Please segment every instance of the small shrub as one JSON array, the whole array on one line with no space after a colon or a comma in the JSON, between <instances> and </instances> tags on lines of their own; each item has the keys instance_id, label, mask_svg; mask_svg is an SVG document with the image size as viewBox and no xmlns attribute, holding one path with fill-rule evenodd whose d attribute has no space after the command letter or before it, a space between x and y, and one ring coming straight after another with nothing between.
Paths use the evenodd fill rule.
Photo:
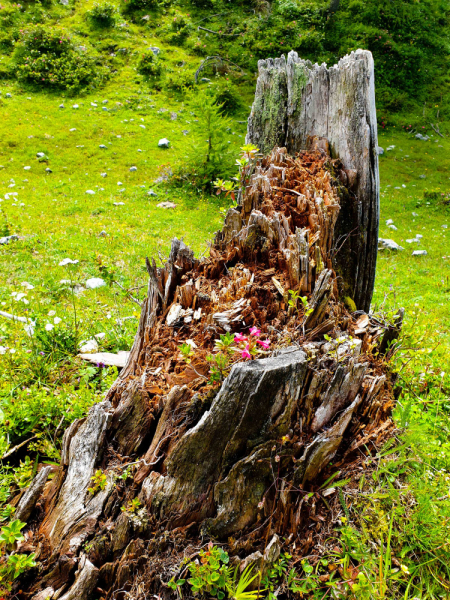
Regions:
<instances>
[{"instance_id":1,"label":"small shrub","mask_svg":"<svg viewBox=\"0 0 450 600\"><path fill-rule=\"evenodd\" d=\"M44 28L39 26L22 31L22 40L17 44L13 57L17 67L17 76L19 80L45 87L66 89L70 92L74 92L98 81L107 74L106 70L96 65L94 60L77 50L71 38L62 30L58 28Z\"/></svg>"},{"instance_id":2,"label":"small shrub","mask_svg":"<svg viewBox=\"0 0 450 600\"><path fill-rule=\"evenodd\" d=\"M180 92L188 88L193 87L194 83L194 74L191 72L184 69L177 69L174 71L168 72L166 78L166 86L171 89Z\"/></svg>"},{"instance_id":3,"label":"small shrub","mask_svg":"<svg viewBox=\"0 0 450 600\"><path fill-rule=\"evenodd\" d=\"M222 111L227 114L232 114L238 111L243 105L241 95L236 88L228 79L225 85L221 85L218 89L216 95L216 102L222 107Z\"/></svg>"},{"instance_id":4,"label":"small shrub","mask_svg":"<svg viewBox=\"0 0 450 600\"><path fill-rule=\"evenodd\" d=\"M139 10L151 10L157 7L157 0L123 0L122 9L123 12L131 12Z\"/></svg>"},{"instance_id":5,"label":"small shrub","mask_svg":"<svg viewBox=\"0 0 450 600\"><path fill-rule=\"evenodd\" d=\"M166 40L170 43L177 44L181 44L186 40L193 29L192 24L190 20L187 16L180 13L175 13L169 26L167 30Z\"/></svg>"},{"instance_id":6,"label":"small shrub","mask_svg":"<svg viewBox=\"0 0 450 600\"><path fill-rule=\"evenodd\" d=\"M285 18L291 19L298 18L301 14L301 9L297 0L279 0L278 6L278 10L281 15Z\"/></svg>"},{"instance_id":7,"label":"small shrub","mask_svg":"<svg viewBox=\"0 0 450 600\"><path fill-rule=\"evenodd\" d=\"M100 28L109 28L113 27L116 23L118 12L117 8L112 4L106 1L98 3L95 3L91 10L87 11L86 16L87 20L94 26Z\"/></svg>"},{"instance_id":8,"label":"small shrub","mask_svg":"<svg viewBox=\"0 0 450 600\"><path fill-rule=\"evenodd\" d=\"M162 66L161 62L157 56L151 51L143 53L140 57L137 68L138 72L148 77L155 78L160 77L162 70Z\"/></svg>"}]
</instances>

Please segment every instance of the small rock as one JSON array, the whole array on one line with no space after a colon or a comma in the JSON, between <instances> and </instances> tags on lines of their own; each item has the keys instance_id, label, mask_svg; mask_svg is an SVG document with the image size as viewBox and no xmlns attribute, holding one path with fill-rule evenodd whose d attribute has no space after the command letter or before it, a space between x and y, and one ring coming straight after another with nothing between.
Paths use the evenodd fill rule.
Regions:
<instances>
[{"instance_id":1,"label":"small rock","mask_svg":"<svg viewBox=\"0 0 450 600\"><path fill-rule=\"evenodd\" d=\"M419 216L418 213L412 212L412 216L414 217L418 217Z\"/></svg>"},{"instance_id":2,"label":"small rock","mask_svg":"<svg viewBox=\"0 0 450 600\"><path fill-rule=\"evenodd\" d=\"M102 106L102 110L104 111L108 111L108 108L104 106L103 108Z\"/></svg>"},{"instance_id":3,"label":"small rock","mask_svg":"<svg viewBox=\"0 0 450 600\"><path fill-rule=\"evenodd\" d=\"M123 184L123 183L119 181L118 183L117 181L117 184L118 186L122 186Z\"/></svg>"},{"instance_id":4,"label":"small rock","mask_svg":"<svg viewBox=\"0 0 450 600\"><path fill-rule=\"evenodd\" d=\"M59 105L60 110L61 109L65 108L64 104L60 104L62 105Z\"/></svg>"},{"instance_id":5,"label":"small rock","mask_svg":"<svg viewBox=\"0 0 450 600\"><path fill-rule=\"evenodd\" d=\"M93 107L97 107L99 105L95 104L97 103L91 102L91 106Z\"/></svg>"},{"instance_id":6,"label":"small rock","mask_svg":"<svg viewBox=\"0 0 450 600\"><path fill-rule=\"evenodd\" d=\"M382 147L378 146L377 151L378 155L383 155L384 153L384 149Z\"/></svg>"},{"instance_id":7,"label":"small rock","mask_svg":"<svg viewBox=\"0 0 450 600\"><path fill-rule=\"evenodd\" d=\"M60 0L60 4L65 5L63 6L68 6L69 4L69 0Z\"/></svg>"},{"instance_id":8,"label":"small rock","mask_svg":"<svg viewBox=\"0 0 450 600\"><path fill-rule=\"evenodd\" d=\"M159 195L152 190L150 190L146 193L150 196L152 197L156 197Z\"/></svg>"},{"instance_id":9,"label":"small rock","mask_svg":"<svg viewBox=\"0 0 450 600\"><path fill-rule=\"evenodd\" d=\"M388 226L394 223L395 222L391 219L387 219L389 220L386 220L386 225Z\"/></svg>"},{"instance_id":10,"label":"small rock","mask_svg":"<svg viewBox=\"0 0 450 600\"><path fill-rule=\"evenodd\" d=\"M158 56L161 52L160 48L159 48L155 46L152 46L148 49L152 51L155 56Z\"/></svg>"},{"instance_id":11,"label":"small rock","mask_svg":"<svg viewBox=\"0 0 450 600\"><path fill-rule=\"evenodd\" d=\"M146 129L146 127L144 125L140 124L139 126L144 129Z\"/></svg>"},{"instance_id":12,"label":"small rock","mask_svg":"<svg viewBox=\"0 0 450 600\"><path fill-rule=\"evenodd\" d=\"M79 105L77 104L75 104L71 107L74 109L78 109L79 107Z\"/></svg>"},{"instance_id":13,"label":"small rock","mask_svg":"<svg viewBox=\"0 0 450 600\"><path fill-rule=\"evenodd\" d=\"M9 235L11 236L0 237L0 245L4 245L10 243L11 241L15 241L19 239L17 235Z\"/></svg>"},{"instance_id":14,"label":"small rock","mask_svg":"<svg viewBox=\"0 0 450 600\"><path fill-rule=\"evenodd\" d=\"M31 167L30 166L26 166L25 165L24 170L28 170L27 171L31 169Z\"/></svg>"},{"instance_id":15,"label":"small rock","mask_svg":"<svg viewBox=\"0 0 450 600\"><path fill-rule=\"evenodd\" d=\"M158 207L166 209L172 208L176 208L177 205L175 203L171 202L162 202L157 205L157 207Z\"/></svg>"},{"instance_id":16,"label":"small rock","mask_svg":"<svg viewBox=\"0 0 450 600\"><path fill-rule=\"evenodd\" d=\"M122 202L114 202L113 205L118 206L122 206L126 203Z\"/></svg>"},{"instance_id":17,"label":"small rock","mask_svg":"<svg viewBox=\"0 0 450 600\"><path fill-rule=\"evenodd\" d=\"M390 239L385 239L379 238L379 244L381 247L381 249L386 249L395 251L399 251L404 250L404 248L398 245L394 240Z\"/></svg>"},{"instance_id":18,"label":"small rock","mask_svg":"<svg viewBox=\"0 0 450 600\"><path fill-rule=\"evenodd\" d=\"M404 184L402 184L402 188L406 188L406 185Z\"/></svg>"},{"instance_id":19,"label":"small rock","mask_svg":"<svg viewBox=\"0 0 450 600\"><path fill-rule=\"evenodd\" d=\"M103 144L102 144L98 146L100 147L98 148L103 149L107 149L107 146Z\"/></svg>"},{"instance_id":20,"label":"small rock","mask_svg":"<svg viewBox=\"0 0 450 600\"><path fill-rule=\"evenodd\" d=\"M5 98L10 98L13 96L9 93L6 93L5 96Z\"/></svg>"},{"instance_id":21,"label":"small rock","mask_svg":"<svg viewBox=\"0 0 450 600\"><path fill-rule=\"evenodd\" d=\"M177 114L176 112L172 112L170 118L173 121L177 120Z\"/></svg>"},{"instance_id":22,"label":"small rock","mask_svg":"<svg viewBox=\"0 0 450 600\"><path fill-rule=\"evenodd\" d=\"M86 193L87 194L91 195L95 195L95 191L91 190L87 190Z\"/></svg>"},{"instance_id":23,"label":"small rock","mask_svg":"<svg viewBox=\"0 0 450 600\"><path fill-rule=\"evenodd\" d=\"M36 155L37 158L45 158L45 153L41 152L38 152Z\"/></svg>"},{"instance_id":24,"label":"small rock","mask_svg":"<svg viewBox=\"0 0 450 600\"><path fill-rule=\"evenodd\" d=\"M398 229L394 224L390 224L389 226L388 224L388 228L389 228L394 231L397 231Z\"/></svg>"},{"instance_id":25,"label":"small rock","mask_svg":"<svg viewBox=\"0 0 450 600\"><path fill-rule=\"evenodd\" d=\"M133 166L129 168L130 172L134 172L137 171L137 167L135 166Z\"/></svg>"},{"instance_id":26,"label":"small rock","mask_svg":"<svg viewBox=\"0 0 450 600\"><path fill-rule=\"evenodd\" d=\"M106 100L105 98L102 102L102 104L107 104L108 102L107 98Z\"/></svg>"},{"instance_id":27,"label":"small rock","mask_svg":"<svg viewBox=\"0 0 450 600\"><path fill-rule=\"evenodd\" d=\"M158 143L158 147L163 148L169 148L170 146L170 142L168 139L164 138L161 138Z\"/></svg>"},{"instance_id":28,"label":"small rock","mask_svg":"<svg viewBox=\"0 0 450 600\"><path fill-rule=\"evenodd\" d=\"M101 278L91 278L86 281L85 285L86 289L96 289L102 287L106 285L106 282Z\"/></svg>"},{"instance_id":29,"label":"small rock","mask_svg":"<svg viewBox=\"0 0 450 600\"><path fill-rule=\"evenodd\" d=\"M416 250L412 252L412 256L423 256L427 255L427 251L425 250Z\"/></svg>"},{"instance_id":30,"label":"small rock","mask_svg":"<svg viewBox=\"0 0 450 600\"><path fill-rule=\"evenodd\" d=\"M208 79L210 78L202 77L200 81L204 83L210 82L212 80Z\"/></svg>"},{"instance_id":31,"label":"small rock","mask_svg":"<svg viewBox=\"0 0 450 600\"><path fill-rule=\"evenodd\" d=\"M93 338L92 339L81 342L79 349L80 353L88 353L97 352L99 348L98 345L97 341Z\"/></svg>"},{"instance_id":32,"label":"small rock","mask_svg":"<svg viewBox=\"0 0 450 600\"><path fill-rule=\"evenodd\" d=\"M68 131L72 132L76 131L76 128L72 128Z\"/></svg>"},{"instance_id":33,"label":"small rock","mask_svg":"<svg viewBox=\"0 0 450 600\"><path fill-rule=\"evenodd\" d=\"M182 130L182 133L186 136L189 132L189 130Z\"/></svg>"},{"instance_id":34,"label":"small rock","mask_svg":"<svg viewBox=\"0 0 450 600\"><path fill-rule=\"evenodd\" d=\"M393 188L396 190L401 190L402 188L397 186Z\"/></svg>"},{"instance_id":35,"label":"small rock","mask_svg":"<svg viewBox=\"0 0 450 600\"><path fill-rule=\"evenodd\" d=\"M440 227L445 229L449 226L447 224L443 224L444 225L440 225L442 226Z\"/></svg>"},{"instance_id":36,"label":"small rock","mask_svg":"<svg viewBox=\"0 0 450 600\"><path fill-rule=\"evenodd\" d=\"M149 21L150 17L149 15L144 15L146 16L143 16L141 20L145 21Z\"/></svg>"},{"instance_id":37,"label":"small rock","mask_svg":"<svg viewBox=\"0 0 450 600\"><path fill-rule=\"evenodd\" d=\"M405 242L410 244L413 243L420 243L420 239L416 238L412 238L414 239L408 239L404 240L407 241Z\"/></svg>"},{"instance_id":38,"label":"small rock","mask_svg":"<svg viewBox=\"0 0 450 600\"><path fill-rule=\"evenodd\" d=\"M419 178L422 179L426 179L426 175L425 174L421 174L420 176L419 174Z\"/></svg>"},{"instance_id":39,"label":"small rock","mask_svg":"<svg viewBox=\"0 0 450 600\"><path fill-rule=\"evenodd\" d=\"M107 173L105 172L106 173L101 173L101 177L105 178L106 176L107 178Z\"/></svg>"},{"instance_id":40,"label":"small rock","mask_svg":"<svg viewBox=\"0 0 450 600\"><path fill-rule=\"evenodd\" d=\"M47 167L45 170L45 172L50 174L51 172L52 174L52 170L51 169Z\"/></svg>"},{"instance_id":41,"label":"small rock","mask_svg":"<svg viewBox=\"0 0 450 600\"><path fill-rule=\"evenodd\" d=\"M103 230L98 234L100 238L101 237L106 237L108 235L106 231L104 230Z\"/></svg>"},{"instance_id":42,"label":"small rock","mask_svg":"<svg viewBox=\"0 0 450 600\"><path fill-rule=\"evenodd\" d=\"M416 234L416 238L420 240L421 239L423 238L423 235L419 234Z\"/></svg>"}]
</instances>

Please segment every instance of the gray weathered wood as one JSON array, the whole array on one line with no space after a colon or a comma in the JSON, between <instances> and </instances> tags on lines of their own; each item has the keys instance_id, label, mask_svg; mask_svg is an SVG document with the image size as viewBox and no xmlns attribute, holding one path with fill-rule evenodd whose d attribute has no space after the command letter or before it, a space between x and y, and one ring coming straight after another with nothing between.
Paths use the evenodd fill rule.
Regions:
<instances>
[{"instance_id":1,"label":"gray weathered wood","mask_svg":"<svg viewBox=\"0 0 450 600\"><path fill-rule=\"evenodd\" d=\"M30 516L33 509L43 490L51 469L50 465L42 469L36 476L20 500L17 507L14 518L26 522Z\"/></svg>"},{"instance_id":2,"label":"gray weathered wood","mask_svg":"<svg viewBox=\"0 0 450 600\"><path fill-rule=\"evenodd\" d=\"M369 51L358 50L340 60L338 64L329 68L300 59L295 51L291 51L287 57L259 61L259 74L254 102L248 124L247 142L256 144L264 154L270 152L274 146L286 146L290 154L307 148L312 136L328 139L332 157L341 159L345 171L342 175L352 193L341 198L341 209L335 233L334 246L337 251L334 261L335 268L341 277L343 296L351 298L359 309L369 310L374 285L379 221L379 181L373 57Z\"/></svg>"}]
</instances>

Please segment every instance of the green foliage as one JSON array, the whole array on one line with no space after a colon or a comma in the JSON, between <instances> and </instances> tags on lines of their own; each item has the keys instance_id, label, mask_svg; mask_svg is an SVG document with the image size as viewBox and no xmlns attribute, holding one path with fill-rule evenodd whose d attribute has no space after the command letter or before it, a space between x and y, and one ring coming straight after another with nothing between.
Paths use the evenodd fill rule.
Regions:
<instances>
[{"instance_id":1,"label":"green foliage","mask_svg":"<svg viewBox=\"0 0 450 600\"><path fill-rule=\"evenodd\" d=\"M164 84L168 89L173 90L177 92L185 92L194 86L194 74L190 71L184 68L173 69L167 70L165 78Z\"/></svg>"},{"instance_id":2,"label":"green foliage","mask_svg":"<svg viewBox=\"0 0 450 600\"><path fill-rule=\"evenodd\" d=\"M162 63L159 57L155 55L152 51L147 51L140 55L137 68L138 72L148 77L153 79L157 79L161 76L162 70Z\"/></svg>"},{"instance_id":3,"label":"green foliage","mask_svg":"<svg viewBox=\"0 0 450 600\"><path fill-rule=\"evenodd\" d=\"M92 8L86 12L86 17L93 26L100 28L110 28L115 26L118 15L117 7L107 1L102 2L95 2Z\"/></svg>"},{"instance_id":4,"label":"green foliage","mask_svg":"<svg viewBox=\"0 0 450 600\"><path fill-rule=\"evenodd\" d=\"M189 364L191 362L191 358L194 354L194 350L191 344L187 343L184 343L178 347L179 350L185 362Z\"/></svg>"},{"instance_id":5,"label":"green foliage","mask_svg":"<svg viewBox=\"0 0 450 600\"><path fill-rule=\"evenodd\" d=\"M193 141L190 146L181 167L183 175L203 187L210 187L214 179L220 175L225 176L231 172L233 161L233 153L229 141L229 135L230 119L221 115L221 106L217 104L213 91L207 88L198 88L191 94L189 105L198 120L194 125L194 132Z\"/></svg>"},{"instance_id":6,"label":"green foliage","mask_svg":"<svg viewBox=\"0 0 450 600\"><path fill-rule=\"evenodd\" d=\"M94 59L85 55L83 51L76 48L70 36L64 31L58 28L44 28L39 26L23 30L21 39L16 45L13 58L17 66L17 76L19 80L43 87L59 89L64 89L72 93L101 81L106 75L106 69L95 64Z\"/></svg>"},{"instance_id":7,"label":"green foliage","mask_svg":"<svg viewBox=\"0 0 450 600\"><path fill-rule=\"evenodd\" d=\"M23 535L22 535L21 531L26 524L18 520L14 520L5 525L1 528L0 535L0 545L5 546L10 546L17 542L25 540Z\"/></svg>"},{"instance_id":8,"label":"green foliage","mask_svg":"<svg viewBox=\"0 0 450 600\"><path fill-rule=\"evenodd\" d=\"M100 491L104 490L106 488L108 481L106 474L99 468L91 478L92 486L87 491L93 495L94 495Z\"/></svg>"},{"instance_id":9,"label":"green foliage","mask_svg":"<svg viewBox=\"0 0 450 600\"><path fill-rule=\"evenodd\" d=\"M145 10L150 10L154 9L157 5L157 0L122 0L122 12L131 12Z\"/></svg>"},{"instance_id":10,"label":"green foliage","mask_svg":"<svg viewBox=\"0 0 450 600\"><path fill-rule=\"evenodd\" d=\"M121 507L121 511L126 513L133 514L137 513L138 511L141 507L141 503L138 497L133 499L126 503L126 505Z\"/></svg>"}]
</instances>

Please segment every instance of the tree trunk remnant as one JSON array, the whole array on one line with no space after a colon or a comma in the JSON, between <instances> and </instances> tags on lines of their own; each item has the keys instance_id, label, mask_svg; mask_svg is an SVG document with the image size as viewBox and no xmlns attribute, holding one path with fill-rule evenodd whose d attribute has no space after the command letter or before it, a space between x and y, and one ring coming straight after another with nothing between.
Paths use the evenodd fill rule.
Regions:
<instances>
[{"instance_id":1,"label":"tree trunk remnant","mask_svg":"<svg viewBox=\"0 0 450 600\"><path fill-rule=\"evenodd\" d=\"M294 50L285 57L258 61L259 73L254 102L248 124L247 142L257 145L263 153L270 152L274 146L285 146L291 154L307 148L309 138L316 136L328 140L330 147L330 155L342 162L348 193L342 199L333 259L334 268L341 277L342 295L353 301L358 309L369 311L374 286L378 241L379 213L379 185L378 150L373 58L369 51L357 50L339 61L337 65L327 68L325 64L319 65L300 59Z\"/></svg>"},{"instance_id":2,"label":"tree trunk remnant","mask_svg":"<svg viewBox=\"0 0 450 600\"><path fill-rule=\"evenodd\" d=\"M386 363L379 359L376 348L398 335L399 319L393 333L367 315L351 314L340 297L334 257L342 200L349 193L341 158L330 158L328 140L314 135L296 156L290 156L286 147L275 147L256 164L239 206L230 209L206 259L198 260L182 240L173 239L169 258L162 268L147 259L149 282L136 336L127 364L103 401L92 407L87 417L71 424L64 436L60 468L55 478L45 485L45 475L31 485L26 509L32 511L27 540L35 545L39 568L23 577L16 591L19 599L80 600L142 598L154 593L165 599L175 595L165 584L178 573L183 557L195 558L204 540L220 540L241 564L268 556L278 556L282 545L299 556L314 552L314 543L323 543L330 535L332 498L321 499L320 486L329 475L353 473L356 451L371 441L376 445L392 428L390 413L393 403L392 380ZM92 476L100 470L102 484L95 487ZM35 509L35 489L44 490Z\"/></svg>"}]
</instances>

